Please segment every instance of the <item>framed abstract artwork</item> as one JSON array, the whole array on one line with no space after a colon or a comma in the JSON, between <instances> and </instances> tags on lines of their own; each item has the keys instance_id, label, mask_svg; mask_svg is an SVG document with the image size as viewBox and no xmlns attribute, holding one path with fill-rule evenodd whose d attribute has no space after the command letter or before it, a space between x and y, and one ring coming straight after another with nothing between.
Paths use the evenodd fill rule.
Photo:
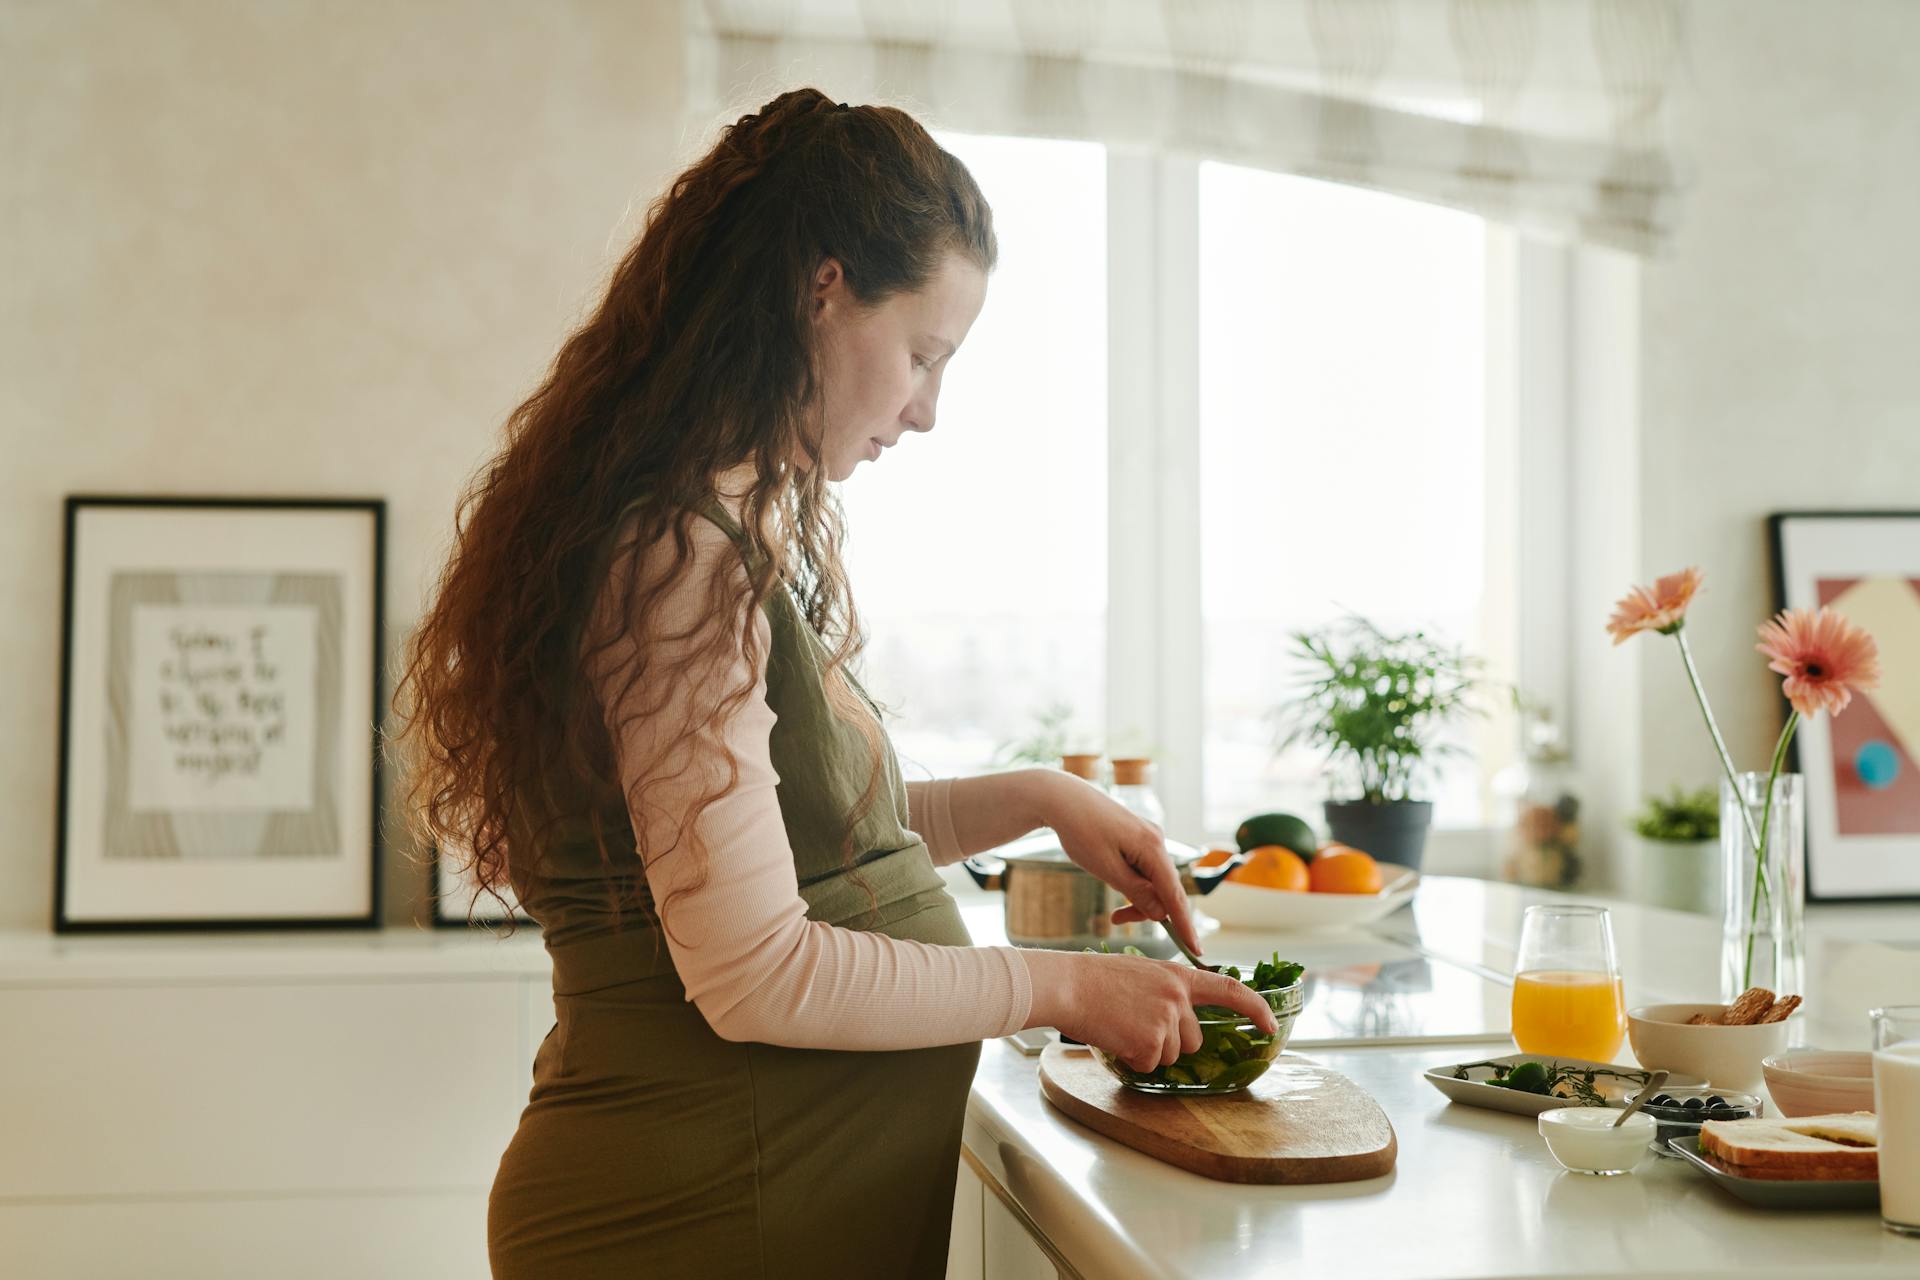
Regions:
<instances>
[{"instance_id":1,"label":"framed abstract artwork","mask_svg":"<svg viewBox=\"0 0 1920 1280\"><path fill-rule=\"evenodd\" d=\"M1782 608L1830 606L1873 635L1878 645L1882 674L1880 688L1857 696L1843 713L1804 720L1795 740L1795 767L1806 776L1808 897L1821 900L1920 899L1920 511L1904 512L1787 512L1771 516L1777 600Z\"/></svg>"},{"instance_id":2,"label":"framed abstract artwork","mask_svg":"<svg viewBox=\"0 0 1920 1280\"><path fill-rule=\"evenodd\" d=\"M55 931L230 929L377 925L379 891L381 599L385 508L380 500L311 500L78 495L67 498L54 922Z\"/></svg>"}]
</instances>

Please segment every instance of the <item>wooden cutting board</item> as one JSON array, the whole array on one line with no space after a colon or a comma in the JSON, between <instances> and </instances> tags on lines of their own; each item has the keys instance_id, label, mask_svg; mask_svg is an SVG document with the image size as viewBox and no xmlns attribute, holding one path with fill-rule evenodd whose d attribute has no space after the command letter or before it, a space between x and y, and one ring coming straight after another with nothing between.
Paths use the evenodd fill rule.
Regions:
<instances>
[{"instance_id":1,"label":"wooden cutting board","mask_svg":"<svg viewBox=\"0 0 1920 1280\"><path fill-rule=\"evenodd\" d=\"M1229 1182L1267 1184L1312 1184L1362 1180L1385 1175L1394 1168L1398 1144L1390 1123L1373 1098L1344 1075L1297 1055L1285 1054L1246 1091L1214 1097L1155 1096L1124 1088L1088 1050L1053 1043L1044 1050L1039 1070L1043 1097L1072 1119L1118 1142L1195 1173Z\"/></svg>"}]
</instances>

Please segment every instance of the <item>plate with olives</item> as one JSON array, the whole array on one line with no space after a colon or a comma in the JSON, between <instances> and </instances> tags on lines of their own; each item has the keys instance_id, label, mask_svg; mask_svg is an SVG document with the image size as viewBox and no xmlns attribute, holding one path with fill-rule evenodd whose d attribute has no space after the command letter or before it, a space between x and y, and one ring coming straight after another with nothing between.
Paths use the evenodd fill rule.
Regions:
<instances>
[{"instance_id":1,"label":"plate with olives","mask_svg":"<svg viewBox=\"0 0 1920 1280\"><path fill-rule=\"evenodd\" d=\"M1622 1106L1650 1080L1650 1073L1636 1068L1573 1058L1516 1053L1507 1057L1439 1066L1425 1072L1423 1077L1453 1102L1524 1115L1537 1115L1547 1110L1570 1106ZM1695 1077L1670 1073L1665 1086L1670 1093L1679 1093L1704 1083Z\"/></svg>"}]
</instances>

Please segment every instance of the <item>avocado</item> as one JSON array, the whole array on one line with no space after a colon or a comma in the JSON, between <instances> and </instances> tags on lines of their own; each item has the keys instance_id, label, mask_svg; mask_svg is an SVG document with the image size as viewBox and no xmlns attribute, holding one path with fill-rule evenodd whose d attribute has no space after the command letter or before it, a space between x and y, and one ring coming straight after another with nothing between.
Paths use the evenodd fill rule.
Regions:
<instances>
[{"instance_id":1,"label":"avocado","mask_svg":"<svg viewBox=\"0 0 1920 1280\"><path fill-rule=\"evenodd\" d=\"M1266 845L1277 845L1287 848L1310 863L1318 849L1317 837L1311 825L1297 816L1276 812L1256 815L1243 822L1236 831L1235 839L1240 852Z\"/></svg>"}]
</instances>

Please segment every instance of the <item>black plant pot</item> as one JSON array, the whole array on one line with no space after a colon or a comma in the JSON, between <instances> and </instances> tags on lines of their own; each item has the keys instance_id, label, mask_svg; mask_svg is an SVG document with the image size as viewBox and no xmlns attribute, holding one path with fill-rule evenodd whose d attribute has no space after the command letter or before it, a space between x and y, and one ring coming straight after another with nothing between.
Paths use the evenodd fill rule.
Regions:
<instances>
[{"instance_id":1,"label":"black plant pot","mask_svg":"<svg viewBox=\"0 0 1920 1280\"><path fill-rule=\"evenodd\" d=\"M1398 801L1376 804L1364 801L1342 802L1327 801L1323 806L1331 840L1368 853L1377 861L1419 870L1432 817L1432 802Z\"/></svg>"}]
</instances>

